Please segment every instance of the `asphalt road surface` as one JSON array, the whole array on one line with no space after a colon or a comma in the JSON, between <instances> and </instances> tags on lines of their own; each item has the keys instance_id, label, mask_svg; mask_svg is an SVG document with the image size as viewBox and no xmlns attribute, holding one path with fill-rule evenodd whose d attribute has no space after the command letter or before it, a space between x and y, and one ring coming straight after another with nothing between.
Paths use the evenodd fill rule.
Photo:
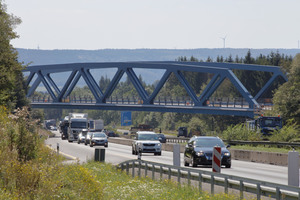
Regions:
<instances>
[{"instance_id":1,"label":"asphalt road surface","mask_svg":"<svg viewBox=\"0 0 300 200\"><path fill-rule=\"evenodd\" d=\"M264 181L269 182L283 184L287 185L288 181L288 172L287 167L279 166L257 163L234 160L232 160L232 167L228 169L229 168L222 168L221 173ZM59 144L59 150L62 154L67 155L71 158L76 159L81 163L87 162L89 160L93 160L94 158L95 147L91 147L87 145L81 144L77 144L77 142L70 143L66 140L61 140L59 131L55 131L56 136L48 138L45 143L55 150L57 149L57 144ZM109 143L106 149L105 154L105 162L116 164L120 163L127 160L133 159L137 159L137 155L132 155L132 151L131 146ZM163 151L161 156L155 156L151 153L147 154L147 153L142 154L142 160L144 160L173 165L173 152ZM196 169L208 171L212 171L211 166L198 166ZM183 160L183 154L181 154L181 166L184 167Z\"/></svg>"}]
</instances>

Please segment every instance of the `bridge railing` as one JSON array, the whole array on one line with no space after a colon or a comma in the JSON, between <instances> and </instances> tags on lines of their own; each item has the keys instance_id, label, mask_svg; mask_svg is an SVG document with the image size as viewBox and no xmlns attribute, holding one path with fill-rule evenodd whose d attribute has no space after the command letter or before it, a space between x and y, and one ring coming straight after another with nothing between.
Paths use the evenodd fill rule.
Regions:
<instances>
[{"instance_id":1,"label":"bridge railing","mask_svg":"<svg viewBox=\"0 0 300 200\"><path fill-rule=\"evenodd\" d=\"M235 108L249 108L249 103L243 98L218 98L214 97L206 100L206 106L214 107ZM162 105L183 106L194 106L194 102L192 101L190 97L162 97L160 96L154 100L153 105ZM129 97L112 96L106 99L106 104L143 104L143 100L138 97L133 97L135 96ZM69 103L96 103L96 99L92 96L69 96L62 99L62 102ZM53 102L52 98L48 94L43 96L33 96L31 99L32 102L46 103ZM273 105L271 100L266 98L267 99L259 99L258 102L262 107L262 109L267 110L271 109Z\"/></svg>"},{"instance_id":2,"label":"bridge railing","mask_svg":"<svg viewBox=\"0 0 300 200\"><path fill-rule=\"evenodd\" d=\"M214 194L217 186L223 188L224 193L228 194L230 190L235 190L239 191L240 198L243 199L244 197L244 193L255 195L257 199L261 199L261 197L265 197L279 199L300 199L300 188L296 187L273 183L251 179L219 173L210 172L206 171L175 166L152 162L140 160L130 160L121 163L116 167L122 170L129 174L131 173L132 177L143 177L152 177L153 180L163 180L161 179L177 180L178 185L184 184L196 186L201 190L203 189L203 184L209 184L211 194Z\"/></svg>"}]
</instances>

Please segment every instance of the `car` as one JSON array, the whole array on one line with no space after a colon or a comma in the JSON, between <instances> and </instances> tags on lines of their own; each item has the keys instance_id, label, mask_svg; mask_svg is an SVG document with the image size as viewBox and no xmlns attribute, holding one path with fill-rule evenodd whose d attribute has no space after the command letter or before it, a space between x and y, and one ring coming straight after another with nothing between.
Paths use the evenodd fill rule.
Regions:
<instances>
[{"instance_id":1,"label":"car","mask_svg":"<svg viewBox=\"0 0 300 200\"><path fill-rule=\"evenodd\" d=\"M184 136L184 137L188 137L188 132L187 127L180 127L179 126L178 131L177 137Z\"/></svg>"},{"instance_id":2,"label":"car","mask_svg":"<svg viewBox=\"0 0 300 200\"><path fill-rule=\"evenodd\" d=\"M108 142L107 135L103 132L93 132L92 136L91 134L90 143L90 147L97 146L95 145L100 145L106 147L108 147Z\"/></svg>"},{"instance_id":3,"label":"car","mask_svg":"<svg viewBox=\"0 0 300 200\"><path fill-rule=\"evenodd\" d=\"M166 138L164 134L160 133L157 134L158 137L160 142L162 143L166 143Z\"/></svg>"},{"instance_id":4,"label":"car","mask_svg":"<svg viewBox=\"0 0 300 200\"><path fill-rule=\"evenodd\" d=\"M57 131L57 127L55 126L50 126L50 130L53 131Z\"/></svg>"},{"instance_id":5,"label":"car","mask_svg":"<svg viewBox=\"0 0 300 200\"><path fill-rule=\"evenodd\" d=\"M85 142L84 143L85 145L90 144L90 139L93 133L94 132L87 132L86 136L85 137Z\"/></svg>"},{"instance_id":6,"label":"car","mask_svg":"<svg viewBox=\"0 0 300 200\"><path fill-rule=\"evenodd\" d=\"M158 136L155 132L149 131L138 131L136 134L134 139L132 143L132 154L134 155L138 155L139 152L141 156L141 153L154 153L154 155L161 155L162 150L161 149L162 145L160 141L159 140Z\"/></svg>"},{"instance_id":7,"label":"car","mask_svg":"<svg viewBox=\"0 0 300 200\"><path fill-rule=\"evenodd\" d=\"M77 142L78 144L86 142L85 141L85 140L87 133L87 129L83 129L82 131L78 136Z\"/></svg>"},{"instance_id":8,"label":"car","mask_svg":"<svg viewBox=\"0 0 300 200\"><path fill-rule=\"evenodd\" d=\"M192 165L192 167L196 167L199 165L212 165L212 161L213 151L214 146L218 146L221 147L221 165L225 165L226 169L231 167L231 155L228 149L227 148L231 146L229 145L225 146L224 142L218 137L206 136L195 136L190 139L185 147L184 156L184 165L187 166Z\"/></svg>"},{"instance_id":9,"label":"car","mask_svg":"<svg viewBox=\"0 0 300 200\"><path fill-rule=\"evenodd\" d=\"M109 131L106 133L108 137L117 137L120 136L113 131Z\"/></svg>"}]
</instances>

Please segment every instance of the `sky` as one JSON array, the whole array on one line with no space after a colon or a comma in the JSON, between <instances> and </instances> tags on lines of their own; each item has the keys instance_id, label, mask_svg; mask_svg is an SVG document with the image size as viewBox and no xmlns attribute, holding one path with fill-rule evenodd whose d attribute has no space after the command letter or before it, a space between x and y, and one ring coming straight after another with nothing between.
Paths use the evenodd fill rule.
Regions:
<instances>
[{"instance_id":1,"label":"sky","mask_svg":"<svg viewBox=\"0 0 300 200\"><path fill-rule=\"evenodd\" d=\"M138 49L142 48L153 49L184 49L207 48L223 48L225 43L225 48L245 48L262 49L266 48L287 49L299 48L300 32L300 0L294 0L164 0L25 0L2 0L7 6L7 12L21 18L22 22L15 30L20 37L12 41L12 45L17 48L40 49L82 49L86 50L109 49Z\"/></svg>"}]
</instances>

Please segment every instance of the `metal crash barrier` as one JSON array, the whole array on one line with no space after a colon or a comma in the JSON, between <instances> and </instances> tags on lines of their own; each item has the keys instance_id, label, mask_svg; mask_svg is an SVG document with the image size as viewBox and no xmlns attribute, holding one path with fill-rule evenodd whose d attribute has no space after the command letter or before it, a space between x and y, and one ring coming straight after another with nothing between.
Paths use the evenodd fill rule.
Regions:
<instances>
[{"instance_id":1,"label":"metal crash barrier","mask_svg":"<svg viewBox=\"0 0 300 200\"><path fill-rule=\"evenodd\" d=\"M256 196L257 199L261 199L261 197L265 197L279 199L300 199L300 188L296 187L261 181L235 176L218 173L211 172L195 169L175 166L140 160L131 160L120 163L117 167L118 169L125 170L127 174L131 173L132 177L136 176L141 177L143 173L145 177L152 177L153 180L162 180L163 177L170 180L177 180L178 184L186 183L190 186L192 181L194 185L198 186L199 190L203 190L203 184L205 183L210 185L210 190L211 194L215 194L215 188L219 187L223 188L224 193L228 194L230 188L231 189L239 191L240 198L243 199L244 197L244 192L246 192Z\"/></svg>"}]
</instances>

